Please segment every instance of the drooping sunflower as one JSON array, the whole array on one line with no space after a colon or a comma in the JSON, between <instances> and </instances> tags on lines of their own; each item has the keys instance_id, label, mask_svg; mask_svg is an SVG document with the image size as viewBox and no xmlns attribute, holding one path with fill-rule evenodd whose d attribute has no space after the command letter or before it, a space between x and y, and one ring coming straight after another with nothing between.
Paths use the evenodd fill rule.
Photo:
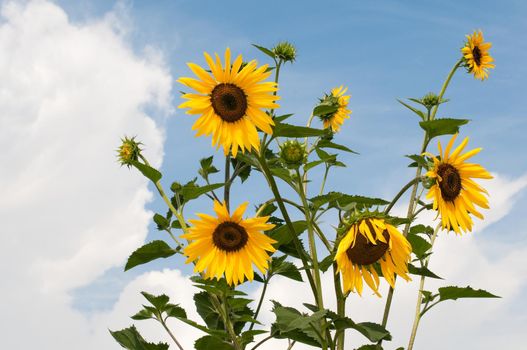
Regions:
<instances>
[{"instance_id":1,"label":"drooping sunflower","mask_svg":"<svg viewBox=\"0 0 527 350\"><path fill-rule=\"evenodd\" d=\"M467 41L461 50L467 67L470 73L473 73L475 78L482 80L488 78L488 69L494 68L496 66L491 62L495 61L488 51L492 45L490 42L484 42L482 31L474 31L473 35L467 35Z\"/></svg>"},{"instance_id":2,"label":"drooping sunflower","mask_svg":"<svg viewBox=\"0 0 527 350\"><path fill-rule=\"evenodd\" d=\"M204 276L209 279L213 278L220 279L224 274L228 285L236 285L243 282L245 278L252 281L254 277L253 263L262 274L268 269L269 252L273 253L276 249L271 245L277 242L261 232L272 228L276 225L267 223L268 217L257 217L245 219L242 218L248 204L247 201L241 205L230 215L225 204L214 201L214 210L217 217L204 214L197 214L200 220L189 220L192 225L188 232L181 237L190 241L189 245L184 249L184 253L188 258L186 263L196 261L194 272L204 272Z\"/></svg>"},{"instance_id":3,"label":"drooping sunflower","mask_svg":"<svg viewBox=\"0 0 527 350\"><path fill-rule=\"evenodd\" d=\"M344 95L347 91L347 87L340 86L332 89L330 94L325 97L321 102L321 104L333 105L338 108L335 112L319 116L323 123L324 128L330 128L334 132L338 132L344 122L344 120L349 118L352 112L347 108L349 103L350 95Z\"/></svg>"},{"instance_id":4,"label":"drooping sunflower","mask_svg":"<svg viewBox=\"0 0 527 350\"><path fill-rule=\"evenodd\" d=\"M405 237L393 226L381 218L365 218L352 225L346 235L340 242L335 257L343 282L343 292L353 291L362 296L363 280L373 290L376 295L381 296L378 292L380 280L374 265L379 264L383 276L390 285L394 288L396 274L409 281L407 264L410 260L411 246Z\"/></svg>"},{"instance_id":5,"label":"drooping sunflower","mask_svg":"<svg viewBox=\"0 0 527 350\"><path fill-rule=\"evenodd\" d=\"M473 222L470 213L483 220L483 215L476 209L476 205L482 208L489 209L488 200L485 196L488 192L471 178L492 179L490 173L478 164L465 162L470 158L480 152L482 148L477 148L461 154L468 142L467 136L453 152L451 151L458 134L454 134L450 140L444 152L442 150L441 143L438 141L439 158L429 154L433 159L434 165L425 175L436 180L427 193L427 199L433 199L433 209L438 211L441 216L442 228L452 229L458 234L472 230Z\"/></svg>"},{"instance_id":6,"label":"drooping sunflower","mask_svg":"<svg viewBox=\"0 0 527 350\"><path fill-rule=\"evenodd\" d=\"M239 147L242 152L253 149L258 150L260 146L257 128L268 134L272 134L273 119L262 109L279 107L276 101L280 98L272 93L278 90L276 82L262 82L272 73L267 70L267 65L257 67L257 62L253 60L244 65L240 54L231 65L231 53L228 47L225 52L224 67L219 56L215 53L215 61L207 52L203 53L212 74L196 64L188 63L189 67L199 79L183 77L177 81L197 91L197 93L186 93L181 96L188 101L179 105L179 108L190 108L186 113L200 115L191 129L197 130L196 136L207 135L212 135L212 145L218 147L222 146L226 155L231 151L235 158Z\"/></svg>"}]
</instances>

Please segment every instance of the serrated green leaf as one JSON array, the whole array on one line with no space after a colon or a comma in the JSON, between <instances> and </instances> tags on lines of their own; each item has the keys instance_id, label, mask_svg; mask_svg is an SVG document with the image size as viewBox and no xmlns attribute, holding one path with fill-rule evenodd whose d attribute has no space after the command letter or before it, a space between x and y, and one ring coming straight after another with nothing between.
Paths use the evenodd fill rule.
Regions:
<instances>
[{"instance_id":1,"label":"serrated green leaf","mask_svg":"<svg viewBox=\"0 0 527 350\"><path fill-rule=\"evenodd\" d=\"M196 350L233 350L233 346L227 342L223 339L218 337L208 335L197 339L194 345Z\"/></svg>"},{"instance_id":2,"label":"serrated green leaf","mask_svg":"<svg viewBox=\"0 0 527 350\"><path fill-rule=\"evenodd\" d=\"M273 258L271 265L271 270L272 274L276 274L284 276L294 280L302 282L303 280L301 275L297 267L292 263L284 260L285 256L280 258Z\"/></svg>"},{"instance_id":3,"label":"serrated green leaf","mask_svg":"<svg viewBox=\"0 0 527 350\"><path fill-rule=\"evenodd\" d=\"M437 136L444 135L454 134L459 132L459 127L468 123L470 120L466 119L440 118L428 121L421 121L419 124L423 130L427 131L429 139L431 139Z\"/></svg>"},{"instance_id":4,"label":"serrated green leaf","mask_svg":"<svg viewBox=\"0 0 527 350\"><path fill-rule=\"evenodd\" d=\"M442 287L438 289L439 295L441 301L450 300L456 300L462 298L501 298L489 292L481 289L475 290L469 286L465 287L449 286L447 287Z\"/></svg>"},{"instance_id":5,"label":"serrated green leaf","mask_svg":"<svg viewBox=\"0 0 527 350\"><path fill-rule=\"evenodd\" d=\"M422 233L427 235L429 236L433 234L434 230L432 227L423 225L424 224L417 224L419 225L412 226L410 229L410 234L418 234Z\"/></svg>"},{"instance_id":6,"label":"serrated green leaf","mask_svg":"<svg viewBox=\"0 0 527 350\"><path fill-rule=\"evenodd\" d=\"M133 160L131 161L130 161L132 165L136 167L142 174L153 182L155 183L161 179L162 178L162 174L157 170L151 167L137 161Z\"/></svg>"},{"instance_id":7,"label":"serrated green leaf","mask_svg":"<svg viewBox=\"0 0 527 350\"><path fill-rule=\"evenodd\" d=\"M168 220L163 216L159 214L156 213L153 218L153 221L156 223L157 227L158 230L162 230L167 229L170 224Z\"/></svg>"},{"instance_id":8,"label":"serrated green leaf","mask_svg":"<svg viewBox=\"0 0 527 350\"><path fill-rule=\"evenodd\" d=\"M169 297L167 295L163 294L156 296L146 292L142 291L141 293L157 310L162 311L163 311L165 306L167 305L169 301Z\"/></svg>"},{"instance_id":9,"label":"serrated green leaf","mask_svg":"<svg viewBox=\"0 0 527 350\"><path fill-rule=\"evenodd\" d=\"M274 306L272 311L275 313L276 319L272 327L272 333L275 334L275 338L281 339L286 338L310 345L320 347L320 340L315 329L320 328L318 321L325 315L326 310L324 310L319 314L308 316L291 307L284 307L277 302L273 301Z\"/></svg>"},{"instance_id":10,"label":"serrated green leaf","mask_svg":"<svg viewBox=\"0 0 527 350\"><path fill-rule=\"evenodd\" d=\"M308 127L298 126L293 125L284 123L276 123L273 133L273 137L291 137L293 138L322 136L326 134L326 131L322 129L317 129Z\"/></svg>"},{"instance_id":11,"label":"serrated green leaf","mask_svg":"<svg viewBox=\"0 0 527 350\"><path fill-rule=\"evenodd\" d=\"M410 110L416 114L423 120L427 119L426 118L425 113L420 110L419 110L416 108L407 104L401 100L397 99L397 101Z\"/></svg>"},{"instance_id":12,"label":"serrated green leaf","mask_svg":"<svg viewBox=\"0 0 527 350\"><path fill-rule=\"evenodd\" d=\"M147 342L140 334L133 324L131 327L117 331L110 331L112 336L123 348L131 350L169 350L169 345L165 343L160 343L156 344Z\"/></svg>"},{"instance_id":13,"label":"serrated green leaf","mask_svg":"<svg viewBox=\"0 0 527 350\"><path fill-rule=\"evenodd\" d=\"M314 108L313 113L314 116L322 116L331 114L335 113L338 109L339 107L338 105L328 104L320 104Z\"/></svg>"},{"instance_id":14,"label":"serrated green leaf","mask_svg":"<svg viewBox=\"0 0 527 350\"><path fill-rule=\"evenodd\" d=\"M132 319L137 320L144 320L153 318L153 315L151 311L147 309L143 309L141 310L132 316L131 317Z\"/></svg>"},{"instance_id":15,"label":"serrated green leaf","mask_svg":"<svg viewBox=\"0 0 527 350\"><path fill-rule=\"evenodd\" d=\"M185 185L179 192L183 197L185 201L189 201L197 198L204 194L212 191L216 189L220 188L224 186L224 183L217 183L213 184L202 186L193 185L195 186L189 186Z\"/></svg>"},{"instance_id":16,"label":"serrated green leaf","mask_svg":"<svg viewBox=\"0 0 527 350\"><path fill-rule=\"evenodd\" d=\"M194 300L197 312L201 317L209 329L222 330L225 328L221 320L221 316L215 309L210 300L210 296L206 291L194 294Z\"/></svg>"},{"instance_id":17,"label":"serrated green leaf","mask_svg":"<svg viewBox=\"0 0 527 350\"><path fill-rule=\"evenodd\" d=\"M268 232L268 235L272 238L277 241L274 247L283 245L291 242L293 238L289 229L287 225L282 225ZM304 232L307 228L307 222L303 220L292 222L293 227L295 231L294 234L297 236Z\"/></svg>"},{"instance_id":18,"label":"serrated green leaf","mask_svg":"<svg viewBox=\"0 0 527 350\"><path fill-rule=\"evenodd\" d=\"M304 171L307 171L321 164L326 163L322 160L318 160L316 161L308 162L308 163L304 165Z\"/></svg>"},{"instance_id":19,"label":"serrated green leaf","mask_svg":"<svg viewBox=\"0 0 527 350\"><path fill-rule=\"evenodd\" d=\"M134 267L151 261L160 258L166 258L176 254L176 251L170 247L167 243L161 240L155 240L139 248L130 255L124 269L126 271Z\"/></svg>"},{"instance_id":20,"label":"serrated green leaf","mask_svg":"<svg viewBox=\"0 0 527 350\"><path fill-rule=\"evenodd\" d=\"M368 208L375 205L386 205L390 202L380 198L368 197L357 195L350 195L338 192L329 192L327 194L311 198L310 201L318 203L316 206L320 206L326 203L329 203L329 207L337 207L343 209L347 209L347 207L356 206L359 208Z\"/></svg>"},{"instance_id":21,"label":"serrated green leaf","mask_svg":"<svg viewBox=\"0 0 527 350\"><path fill-rule=\"evenodd\" d=\"M417 164L426 169L428 165L426 160L424 156L414 154L412 155L408 155L404 156L414 161L416 165ZM409 167L413 166L414 163L413 163L409 165Z\"/></svg>"},{"instance_id":22,"label":"serrated green leaf","mask_svg":"<svg viewBox=\"0 0 527 350\"><path fill-rule=\"evenodd\" d=\"M363 345L356 349L354 350L383 350L382 346L381 346L377 344L366 344L368 345Z\"/></svg>"},{"instance_id":23,"label":"serrated green leaf","mask_svg":"<svg viewBox=\"0 0 527 350\"><path fill-rule=\"evenodd\" d=\"M326 256L323 260L319 262L319 267L321 271L325 272L332 266L334 259L334 254L329 254L331 255Z\"/></svg>"},{"instance_id":24,"label":"serrated green leaf","mask_svg":"<svg viewBox=\"0 0 527 350\"><path fill-rule=\"evenodd\" d=\"M167 304L164 309L164 311L168 317L182 318L186 318L187 317L186 312L183 308L178 305L172 304Z\"/></svg>"},{"instance_id":25,"label":"serrated green leaf","mask_svg":"<svg viewBox=\"0 0 527 350\"><path fill-rule=\"evenodd\" d=\"M436 279L444 279L442 278L431 271L426 267L425 266L419 267L416 266L412 264L408 264L408 272L411 274L416 275L423 276Z\"/></svg>"},{"instance_id":26,"label":"serrated green leaf","mask_svg":"<svg viewBox=\"0 0 527 350\"><path fill-rule=\"evenodd\" d=\"M407 238L410 243L412 247L412 251L416 256L417 258L422 259L425 253L429 252L428 251L432 246L429 242L420 236L416 234L412 234L410 233L407 237Z\"/></svg>"}]
</instances>

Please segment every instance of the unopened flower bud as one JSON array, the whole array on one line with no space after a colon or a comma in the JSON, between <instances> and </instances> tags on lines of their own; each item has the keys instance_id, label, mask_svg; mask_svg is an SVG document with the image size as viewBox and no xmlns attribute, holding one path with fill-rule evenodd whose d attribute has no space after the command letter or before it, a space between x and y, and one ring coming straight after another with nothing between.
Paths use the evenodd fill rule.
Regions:
<instances>
[{"instance_id":1,"label":"unopened flower bud","mask_svg":"<svg viewBox=\"0 0 527 350\"><path fill-rule=\"evenodd\" d=\"M274 47L272 48L272 52L280 59L285 62L293 62L296 58L296 48L290 43L286 41L284 41L279 43Z\"/></svg>"},{"instance_id":2,"label":"unopened flower bud","mask_svg":"<svg viewBox=\"0 0 527 350\"><path fill-rule=\"evenodd\" d=\"M305 144L300 143L296 140L288 140L281 145L280 156L283 161L287 167L292 168L297 168L303 164L304 164L307 158L307 154Z\"/></svg>"},{"instance_id":3,"label":"unopened flower bud","mask_svg":"<svg viewBox=\"0 0 527 350\"><path fill-rule=\"evenodd\" d=\"M132 161L137 161L139 157L141 151L140 147L141 143L135 141L135 137L129 138L125 136L122 140L121 138L122 143L117 150L118 154L118 158L121 164L121 165L125 165L129 167L132 165Z\"/></svg>"}]
</instances>

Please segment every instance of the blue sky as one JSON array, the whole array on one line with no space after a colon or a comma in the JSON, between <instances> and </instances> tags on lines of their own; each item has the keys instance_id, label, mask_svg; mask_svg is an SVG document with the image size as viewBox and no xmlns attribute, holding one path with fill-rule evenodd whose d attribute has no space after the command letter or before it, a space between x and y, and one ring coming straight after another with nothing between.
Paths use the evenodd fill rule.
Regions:
<instances>
[{"instance_id":1,"label":"blue sky","mask_svg":"<svg viewBox=\"0 0 527 350\"><path fill-rule=\"evenodd\" d=\"M242 1L82 1L54 1L66 16L68 25L74 28L94 28L98 22L110 15L118 18L117 26L110 26L133 57L162 57L156 64L164 69L165 80L159 79L159 94L167 94L168 107L149 99L140 103L139 110L151 116L165 137L164 145L145 142L146 149L156 150L154 158L163 152L162 165L166 188L175 180L184 182L196 176L197 159L215 154L216 167L223 165L223 154L211 148L209 137L194 138L190 130L194 119L175 107L180 103L179 92L183 87L174 80L181 76L192 76L185 62L204 64L203 51L222 53L226 47L248 59L256 58L261 63L269 63L266 57L252 47L253 43L269 47L281 40L288 40L298 47L298 61L283 68L280 81L281 113L295 113L294 121L304 124L318 98L335 86L344 85L350 87L352 115L335 139L360 153L360 155L341 155L349 167L335 170L327 188L358 194L391 198L413 173L403 155L416 153L421 143L422 133L415 116L397 103L396 98L419 97L431 91L437 92L450 69L459 57L465 36L475 29L482 29L487 40L493 43L491 53L497 63L488 80L482 83L459 69L445 96L452 100L441 108L438 116L471 119L471 123L462 129L462 135L470 136L469 147L484 147L476 160L502 179L495 191L509 194L494 221L479 232L473 241L482 257L502 261L508 256L516 256L518 247L527 248L526 218L524 214L527 203L523 181L527 173L527 157L523 151L527 118L524 106L524 82L527 78L527 45L524 36L527 31L527 3L520 1L491 2L425 1L335 1L329 2L301 1L267 1L262 3ZM167 259L123 273L123 258L120 263L109 263L90 279L66 290L72 308L87 318L113 309L128 285L148 272L168 267L190 272L178 258ZM249 184L254 191L249 199L243 186L234 185L232 199L235 204L248 200L254 205L271 196L256 176ZM189 205L186 216L191 217L194 212L211 212L210 203L202 201ZM115 133L143 136L138 123L130 127L124 122ZM123 168L113 180L140 181L138 175ZM155 196L145 209L165 212L164 203ZM521 318L521 314L506 303L500 314ZM150 223L146 241L163 237ZM525 310L525 303L517 293L518 285L510 296ZM477 335L486 330L483 326L474 330ZM313 171L314 179L321 174ZM4 14L4 22L11 17Z\"/></svg>"}]
</instances>

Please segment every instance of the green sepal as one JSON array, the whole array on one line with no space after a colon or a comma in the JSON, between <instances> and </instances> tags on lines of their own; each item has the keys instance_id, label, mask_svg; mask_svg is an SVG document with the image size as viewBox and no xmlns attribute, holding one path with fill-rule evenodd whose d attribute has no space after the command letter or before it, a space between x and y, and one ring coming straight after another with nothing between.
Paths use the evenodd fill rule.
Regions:
<instances>
[{"instance_id":1,"label":"green sepal","mask_svg":"<svg viewBox=\"0 0 527 350\"><path fill-rule=\"evenodd\" d=\"M160 240L156 240L144 245L133 252L130 256L125 266L124 271L126 271L136 266L144 264L156 259L161 258L166 258L176 254L176 251L169 246L165 241Z\"/></svg>"}]
</instances>

